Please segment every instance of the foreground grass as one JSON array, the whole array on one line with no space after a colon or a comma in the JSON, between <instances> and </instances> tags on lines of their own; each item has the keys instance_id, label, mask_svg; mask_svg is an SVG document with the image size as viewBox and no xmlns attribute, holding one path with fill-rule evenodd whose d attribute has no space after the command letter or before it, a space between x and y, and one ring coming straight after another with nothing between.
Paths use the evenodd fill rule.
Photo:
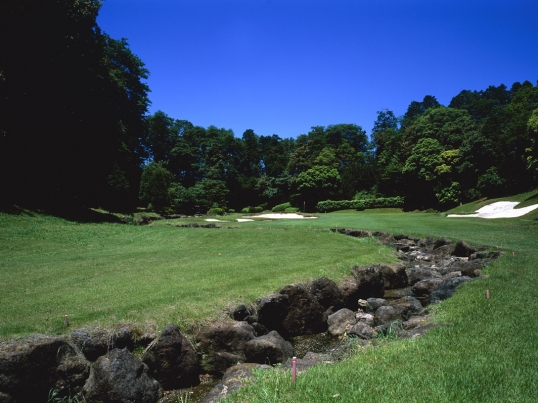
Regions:
<instances>
[{"instance_id":1,"label":"foreground grass","mask_svg":"<svg viewBox=\"0 0 538 403\"><path fill-rule=\"evenodd\" d=\"M346 220L361 228L399 232L420 236L447 236L454 239L464 239L476 245L487 244L505 250L505 255L487 268L488 278L471 282L460 288L453 298L435 307L435 321L449 322L452 326L436 328L420 339L399 341L364 350L342 363L314 368L299 376L296 385L292 384L290 373L260 372L256 382L229 398L227 402L424 402L536 402L538 394L538 322L535 317L538 307L538 226L527 218L486 220L474 218L446 219L443 214L387 214L371 212L356 213L360 218L352 219L350 211L333 214L331 219L340 225ZM491 290L491 300L485 300L485 289Z\"/></svg>"},{"instance_id":2,"label":"foreground grass","mask_svg":"<svg viewBox=\"0 0 538 403\"><path fill-rule=\"evenodd\" d=\"M43 215L0 215L0 338L35 333L64 333L63 317L68 314L73 328L89 324L108 326L126 322L156 325L160 328L170 322L186 325L202 320L218 317L221 310L235 303L253 301L290 283L326 276L337 280L348 274L351 265L379 261L392 262L394 258L389 248L382 248L372 239L359 240L335 234L321 228L295 227L282 227L272 222L249 223L237 229L176 228L161 223L151 226L137 226L118 224L81 224Z\"/></svg>"}]
</instances>

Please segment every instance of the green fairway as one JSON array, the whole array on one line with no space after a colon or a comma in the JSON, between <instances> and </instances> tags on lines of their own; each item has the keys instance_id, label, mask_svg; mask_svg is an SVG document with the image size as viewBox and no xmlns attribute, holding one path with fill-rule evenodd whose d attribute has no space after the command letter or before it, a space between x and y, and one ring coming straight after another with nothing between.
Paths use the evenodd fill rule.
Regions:
<instances>
[{"instance_id":1,"label":"green fairway","mask_svg":"<svg viewBox=\"0 0 538 403\"><path fill-rule=\"evenodd\" d=\"M137 226L117 224L79 224L47 216L10 215L0 214L0 336L4 337L39 332L53 333L67 331L63 326L64 315L69 315L72 328L92 324L106 326L128 322L156 324L159 328L170 322L184 324L220 316L223 309L240 302L251 302L290 283L326 276L337 280L347 275L352 264L366 264L374 261L395 262L391 249L381 247L372 239L355 239L335 234L319 227L290 226L275 222L248 222L236 229L177 228L160 222L150 226Z\"/></svg>"}]
</instances>

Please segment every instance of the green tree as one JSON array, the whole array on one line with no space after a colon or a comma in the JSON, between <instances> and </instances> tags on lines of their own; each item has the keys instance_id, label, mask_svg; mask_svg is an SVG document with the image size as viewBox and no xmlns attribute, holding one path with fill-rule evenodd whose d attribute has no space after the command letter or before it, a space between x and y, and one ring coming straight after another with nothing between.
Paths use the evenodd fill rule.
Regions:
<instances>
[{"instance_id":1,"label":"green tree","mask_svg":"<svg viewBox=\"0 0 538 403\"><path fill-rule=\"evenodd\" d=\"M160 164L155 162L152 162L145 166L141 177L139 199L147 205L151 204L155 210L159 211L170 205L169 190L172 180L172 176L170 172Z\"/></svg>"}]
</instances>

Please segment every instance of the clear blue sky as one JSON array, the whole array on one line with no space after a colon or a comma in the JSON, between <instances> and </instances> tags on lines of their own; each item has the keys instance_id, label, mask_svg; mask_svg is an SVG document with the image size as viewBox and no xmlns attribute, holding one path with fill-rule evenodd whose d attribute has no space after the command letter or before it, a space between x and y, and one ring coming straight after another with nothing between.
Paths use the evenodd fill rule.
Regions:
<instances>
[{"instance_id":1,"label":"clear blue sky","mask_svg":"<svg viewBox=\"0 0 538 403\"><path fill-rule=\"evenodd\" d=\"M538 0L187 0L104 0L98 19L99 26L113 38L127 38L132 51L143 60L150 72L149 80L151 105L150 112L161 110L176 119L184 119L203 127L211 125L232 130L239 138L246 129L252 129L259 135L278 135L284 139L308 132L311 126L344 123L357 123L370 133L378 111L388 108L401 117L412 100L421 101L425 95L434 95L443 106L462 90L484 90L490 85L506 84L509 88L515 81L530 80L534 85L538 79Z\"/></svg>"}]
</instances>

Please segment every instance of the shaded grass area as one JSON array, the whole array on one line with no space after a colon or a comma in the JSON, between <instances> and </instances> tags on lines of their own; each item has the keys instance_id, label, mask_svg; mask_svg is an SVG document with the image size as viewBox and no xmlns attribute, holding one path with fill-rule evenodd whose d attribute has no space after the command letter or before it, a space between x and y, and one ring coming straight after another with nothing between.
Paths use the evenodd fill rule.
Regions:
<instances>
[{"instance_id":1,"label":"shaded grass area","mask_svg":"<svg viewBox=\"0 0 538 403\"><path fill-rule=\"evenodd\" d=\"M296 386L292 384L290 373L260 372L258 381L225 401L230 402L429 402L535 402L538 395L538 321L534 319L538 306L538 225L522 218L486 220L474 218L453 220L445 218L443 214L406 214L358 213L352 220L350 211L332 214L331 220L339 225L346 221L366 229L381 229L396 233L400 232L417 236L447 236L453 239L463 239L475 245L487 244L498 247L506 252L497 262L487 267L485 271L489 277L471 282L461 287L453 298L434 307L434 320L448 323L452 326L435 328L422 338L411 340L401 340L388 344L381 343L377 347L363 349L342 363L314 368L299 376ZM491 290L491 300L485 300L485 289Z\"/></svg>"},{"instance_id":2,"label":"shaded grass area","mask_svg":"<svg viewBox=\"0 0 538 403\"><path fill-rule=\"evenodd\" d=\"M106 326L128 322L156 324L159 328L172 321L184 325L222 315L221 310L239 302L251 302L290 283L326 276L338 280L349 273L350 266L378 261L391 262L395 260L390 249L381 247L372 239L359 240L334 234L321 228L303 227L283 227L271 222L250 223L237 229L178 228L159 222L151 226L140 226L105 223L79 223L40 214L0 214L0 337L6 337L31 333L64 333L63 317L68 314L73 328L91 324Z\"/></svg>"}]
</instances>

